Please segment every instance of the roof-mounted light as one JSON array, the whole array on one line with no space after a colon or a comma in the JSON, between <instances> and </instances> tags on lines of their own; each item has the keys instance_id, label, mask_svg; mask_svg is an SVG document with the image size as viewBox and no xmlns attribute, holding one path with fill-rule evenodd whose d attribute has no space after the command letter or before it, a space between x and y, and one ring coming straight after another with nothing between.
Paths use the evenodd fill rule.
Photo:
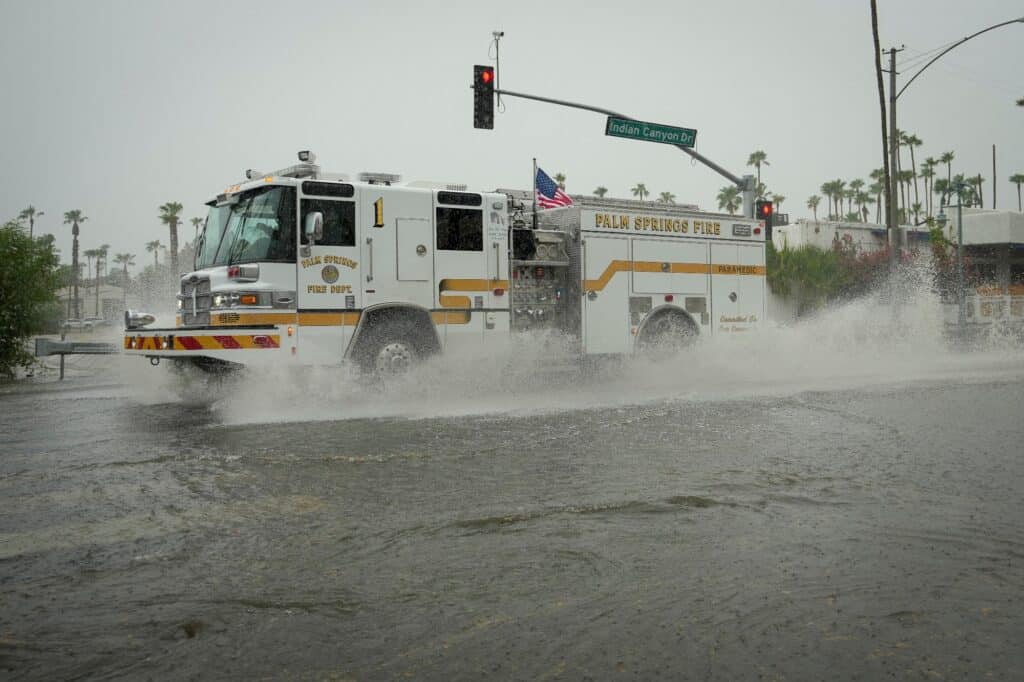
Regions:
<instances>
[{"instance_id":1,"label":"roof-mounted light","mask_svg":"<svg viewBox=\"0 0 1024 682\"><path fill-rule=\"evenodd\" d=\"M358 176L360 181L366 182L370 184L379 184L390 185L401 181L401 176L398 174L388 173L362 172Z\"/></svg>"},{"instance_id":2,"label":"roof-mounted light","mask_svg":"<svg viewBox=\"0 0 1024 682\"><path fill-rule=\"evenodd\" d=\"M317 157L314 153L308 150L298 151L298 160L303 163L315 163Z\"/></svg>"}]
</instances>

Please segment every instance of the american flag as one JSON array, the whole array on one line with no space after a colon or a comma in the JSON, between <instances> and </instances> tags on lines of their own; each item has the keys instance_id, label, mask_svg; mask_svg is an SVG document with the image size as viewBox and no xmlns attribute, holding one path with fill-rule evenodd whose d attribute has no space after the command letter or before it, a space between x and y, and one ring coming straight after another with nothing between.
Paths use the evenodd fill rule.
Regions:
<instances>
[{"instance_id":1,"label":"american flag","mask_svg":"<svg viewBox=\"0 0 1024 682\"><path fill-rule=\"evenodd\" d=\"M542 169L537 168L535 181L536 191L536 200L541 209L545 209L569 206L574 205L572 200Z\"/></svg>"}]
</instances>

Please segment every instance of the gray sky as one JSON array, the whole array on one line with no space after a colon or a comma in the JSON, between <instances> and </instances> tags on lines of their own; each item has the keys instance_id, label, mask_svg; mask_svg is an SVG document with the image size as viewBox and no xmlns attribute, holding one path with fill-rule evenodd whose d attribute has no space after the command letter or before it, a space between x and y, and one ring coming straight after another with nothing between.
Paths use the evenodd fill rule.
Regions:
<instances>
[{"instance_id":1,"label":"gray sky","mask_svg":"<svg viewBox=\"0 0 1024 682\"><path fill-rule=\"evenodd\" d=\"M30 203L45 212L36 229L57 234L64 261L70 260L70 227L62 225L62 212L78 207L89 217L80 237L83 250L109 242L113 252L137 253L137 268L151 260L144 243L169 237L157 218L160 203L183 202L185 219L206 214L203 203L253 167L268 171L294 163L297 149L313 149L326 170L354 173L364 170L400 172L406 180L465 182L472 188L530 187L531 156L549 173L564 172L569 193L590 193L598 184L625 198L636 182L713 210L725 179L669 146L604 137L603 116L508 98L492 132L472 129L471 65L488 62L492 29L506 31L501 47L501 84L513 90L595 104L646 120L697 128L697 150L739 175L751 151L765 150L770 165L761 171L769 190L783 194L790 218L810 216L804 202L825 180L863 178L882 163L868 0L597 2L418 2L280 1L0 0L0 139L3 156L0 220L8 220ZM1016 189L1006 178L1024 170L1024 109L1014 104L1024 93L1024 24L1014 24L977 37L938 61L901 96L898 125L924 140L917 159L954 151L953 173L985 176L985 206L991 202L991 147L997 145L998 207L1016 208ZM881 46L906 45L902 63L996 23L1024 15L1021 0L879 0ZM919 65L904 67L901 86ZM188 222L180 232L183 241L193 236Z\"/></svg>"}]
</instances>

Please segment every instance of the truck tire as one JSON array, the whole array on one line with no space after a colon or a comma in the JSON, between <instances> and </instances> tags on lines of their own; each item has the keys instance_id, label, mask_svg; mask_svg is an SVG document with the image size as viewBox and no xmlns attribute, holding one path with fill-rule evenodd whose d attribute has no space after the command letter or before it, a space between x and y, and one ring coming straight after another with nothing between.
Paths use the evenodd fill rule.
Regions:
<instances>
[{"instance_id":1,"label":"truck tire","mask_svg":"<svg viewBox=\"0 0 1024 682\"><path fill-rule=\"evenodd\" d=\"M348 357L354 361L363 375L381 377L406 374L428 357L440 351L440 345L428 310L411 306L399 307L388 306L368 311L362 318L354 336Z\"/></svg>"},{"instance_id":2,"label":"truck tire","mask_svg":"<svg viewBox=\"0 0 1024 682\"><path fill-rule=\"evenodd\" d=\"M650 319L644 322L637 340L637 352L644 354L663 352L673 352L681 350L693 344L698 339L699 331L696 325L689 316L680 310L666 310L655 314Z\"/></svg>"},{"instance_id":3,"label":"truck tire","mask_svg":"<svg viewBox=\"0 0 1024 682\"><path fill-rule=\"evenodd\" d=\"M376 375L384 377L391 376L400 376L406 374L416 365L417 357L414 344L406 338L399 337L386 337L373 345L364 369Z\"/></svg>"}]
</instances>

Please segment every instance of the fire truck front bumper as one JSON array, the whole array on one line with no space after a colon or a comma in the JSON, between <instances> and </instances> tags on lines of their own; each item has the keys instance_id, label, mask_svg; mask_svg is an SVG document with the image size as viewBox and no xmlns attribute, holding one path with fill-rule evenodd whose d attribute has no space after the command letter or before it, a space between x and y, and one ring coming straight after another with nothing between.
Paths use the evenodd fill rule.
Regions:
<instances>
[{"instance_id":1,"label":"fire truck front bumper","mask_svg":"<svg viewBox=\"0 0 1024 682\"><path fill-rule=\"evenodd\" d=\"M273 363L289 357L294 346L286 329L276 327L255 329L235 328L227 329L223 328L213 329L132 329L124 331L123 348L124 354L160 359L187 360L207 359L244 365Z\"/></svg>"}]
</instances>

